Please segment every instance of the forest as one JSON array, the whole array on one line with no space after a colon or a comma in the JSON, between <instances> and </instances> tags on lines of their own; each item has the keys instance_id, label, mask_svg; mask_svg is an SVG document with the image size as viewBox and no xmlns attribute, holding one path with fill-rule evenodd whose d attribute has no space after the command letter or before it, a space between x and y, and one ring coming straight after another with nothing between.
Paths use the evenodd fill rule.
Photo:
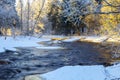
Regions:
<instances>
[{"instance_id":1,"label":"forest","mask_svg":"<svg viewBox=\"0 0 120 80\"><path fill-rule=\"evenodd\" d=\"M120 66L120 0L0 0L0 74L0 80L120 80L120 70L119 72Z\"/></svg>"},{"instance_id":2,"label":"forest","mask_svg":"<svg viewBox=\"0 0 120 80\"><path fill-rule=\"evenodd\" d=\"M46 34L50 34L75 35L73 34L80 35L84 34L89 35L117 35L115 34L119 35L120 17L120 13L119 15L120 9L120 4L119 6L120 1L118 0L115 1L111 0L72 0L47 0L27 0L25 1L21 0L17 0L15 3L15 0L10 0L12 1L7 0L7 2L5 1L1 1L0 3L2 4L0 7L1 11L0 14L1 25L0 30L1 35L29 35L42 34L40 33Z\"/></svg>"}]
</instances>

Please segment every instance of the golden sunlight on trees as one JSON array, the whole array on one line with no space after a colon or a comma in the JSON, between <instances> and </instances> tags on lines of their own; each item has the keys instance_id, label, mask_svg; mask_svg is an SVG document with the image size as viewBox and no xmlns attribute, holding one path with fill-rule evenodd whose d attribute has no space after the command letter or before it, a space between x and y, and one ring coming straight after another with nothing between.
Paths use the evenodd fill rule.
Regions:
<instances>
[{"instance_id":1,"label":"golden sunlight on trees","mask_svg":"<svg viewBox=\"0 0 120 80\"><path fill-rule=\"evenodd\" d=\"M53 30L51 32L55 34L83 34L81 33L93 34L102 35L100 34L110 35L114 34L115 35L119 33L119 29L118 29L120 22L120 0L114 0L116 1L110 0L87 0L89 1L83 0L32 0L28 5L27 1L29 1L30 0L26 0L26 3L22 0L19 0L16 6L16 7L19 17L21 24L21 31L26 32L30 32L28 33L33 34L36 32L45 32L45 30L49 29ZM29 31L25 30L28 29L29 29ZM29 5L29 9L28 7Z\"/></svg>"},{"instance_id":2,"label":"golden sunlight on trees","mask_svg":"<svg viewBox=\"0 0 120 80\"><path fill-rule=\"evenodd\" d=\"M116 35L118 31L117 30L118 21L117 23L116 19L116 15L110 14L108 15L101 15L101 20L100 18L101 26L101 31L102 33L108 35L106 34L112 35Z\"/></svg>"},{"instance_id":3,"label":"golden sunlight on trees","mask_svg":"<svg viewBox=\"0 0 120 80\"><path fill-rule=\"evenodd\" d=\"M98 32L100 29L101 24L99 20L101 18L100 15L96 15L93 14L86 16L84 22L87 24L88 32L86 33L91 34L99 34L99 32Z\"/></svg>"},{"instance_id":4,"label":"golden sunlight on trees","mask_svg":"<svg viewBox=\"0 0 120 80\"><path fill-rule=\"evenodd\" d=\"M53 0L28 0L22 1L24 0L19 0L16 5L16 9L19 16L19 17L21 24L22 29L21 27L21 33L24 34L28 33L30 34L34 34L32 35L36 34L36 32L41 34L41 32L49 32L50 34L49 28L51 31L51 23L52 23L49 19L49 17L48 17L52 7L52 3L54 2ZM29 1L29 4L28 3L28 1ZM29 5L29 8L28 6L28 5ZM29 19L28 17L29 15Z\"/></svg>"},{"instance_id":5,"label":"golden sunlight on trees","mask_svg":"<svg viewBox=\"0 0 120 80\"><path fill-rule=\"evenodd\" d=\"M120 0L112 1L114 0L103 0L101 4L102 4L101 8L100 8L99 12L93 12L94 14L87 15L85 18L85 20L84 20L87 25L88 29L88 33L91 32L89 33L94 32L95 34L102 35L111 35L111 36L115 35L119 35L120 29L119 30L120 26L120 7L119 3L120 5ZM98 4L94 3L94 7L95 6Z\"/></svg>"},{"instance_id":6,"label":"golden sunlight on trees","mask_svg":"<svg viewBox=\"0 0 120 80\"><path fill-rule=\"evenodd\" d=\"M43 27L43 21L42 21L46 14L44 13L47 12L44 8L44 11L43 9L45 5L45 0L37 0L31 1L33 0L28 0L22 1L24 0L19 0L16 5L16 9L18 14L20 18L19 17L21 24L21 28L22 34L27 34L25 35L33 34L37 31L38 34L38 31L42 31L39 29L43 29L41 30L45 29Z\"/></svg>"},{"instance_id":7,"label":"golden sunlight on trees","mask_svg":"<svg viewBox=\"0 0 120 80\"><path fill-rule=\"evenodd\" d=\"M100 25L101 30L101 33L108 35L106 34L113 35L118 35L119 34L119 30L120 18L120 13L114 14L115 13L111 14L103 14L99 16L101 16L100 20L101 26ZM118 7L116 6L120 5L120 0L112 1L114 0L107 0L108 2L109 3L104 2L103 5L104 5L101 10L103 12L116 12L120 11L120 6Z\"/></svg>"}]
</instances>

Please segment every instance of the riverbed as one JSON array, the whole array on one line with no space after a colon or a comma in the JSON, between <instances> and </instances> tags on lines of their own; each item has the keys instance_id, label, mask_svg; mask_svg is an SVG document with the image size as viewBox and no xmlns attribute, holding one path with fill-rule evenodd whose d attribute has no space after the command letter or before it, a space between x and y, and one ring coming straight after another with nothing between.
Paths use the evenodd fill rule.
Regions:
<instances>
[{"instance_id":1,"label":"riverbed","mask_svg":"<svg viewBox=\"0 0 120 80\"><path fill-rule=\"evenodd\" d=\"M5 52L1 53L0 58L0 80L23 80L26 75L39 74L48 73L46 72L52 71L61 67L66 66L84 65L100 65L109 66L111 61L111 56L109 52L104 49L101 49L99 46L99 44L86 42L77 41L75 42L66 42L54 44L50 44L49 46L53 46L55 45L60 46L66 48L64 49L57 49L53 50L41 49L33 47L22 47L17 48L17 51L9 51L9 50Z\"/></svg>"}]
</instances>

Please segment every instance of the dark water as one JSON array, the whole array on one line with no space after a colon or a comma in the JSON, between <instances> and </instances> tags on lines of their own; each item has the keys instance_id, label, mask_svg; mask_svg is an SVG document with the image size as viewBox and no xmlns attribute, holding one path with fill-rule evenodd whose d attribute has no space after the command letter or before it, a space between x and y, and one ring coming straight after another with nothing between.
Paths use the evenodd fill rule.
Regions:
<instances>
[{"instance_id":1,"label":"dark water","mask_svg":"<svg viewBox=\"0 0 120 80\"><path fill-rule=\"evenodd\" d=\"M19 48L19 51L17 53L10 51L6 51L5 53L1 53L0 56L0 80L23 80L24 76L34 74L40 74L48 72L64 66L79 65L109 65L110 61L111 63L111 58L109 53L103 49L99 49L101 48L97 46L99 45L97 44L82 42L75 42L71 43L66 43L56 44L62 46L67 48L68 49L60 50L42 50L34 48Z\"/></svg>"}]
</instances>

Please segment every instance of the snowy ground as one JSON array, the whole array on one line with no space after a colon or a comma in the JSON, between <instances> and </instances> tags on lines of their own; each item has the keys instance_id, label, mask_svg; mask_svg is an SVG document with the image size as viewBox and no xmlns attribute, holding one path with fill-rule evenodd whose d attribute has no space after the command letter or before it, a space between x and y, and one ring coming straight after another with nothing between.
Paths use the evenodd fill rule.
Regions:
<instances>
[{"instance_id":1,"label":"snowy ground","mask_svg":"<svg viewBox=\"0 0 120 80\"><path fill-rule=\"evenodd\" d=\"M35 47L39 49L65 49L59 46L47 46L43 44L38 44L38 42L41 43L39 42L43 42L47 44L51 44L55 43L53 44L57 43L61 43L61 41L60 40L66 37L64 36L44 36L40 38L32 37L26 36L28 37L19 36L15 38L11 37L7 37L7 39L4 38L6 37L0 37L0 52L4 52L5 50L9 50L16 51L16 47ZM79 38L74 37L76 38L66 39L68 40L63 40L63 42L71 42L81 39ZM59 40L51 40L55 38L58 39L59 37Z\"/></svg>"},{"instance_id":2,"label":"snowy ground","mask_svg":"<svg viewBox=\"0 0 120 80\"><path fill-rule=\"evenodd\" d=\"M26 36L28 37L19 36L15 38L15 39L11 37L7 37L6 41L5 38L6 37L0 37L0 52L4 52L6 49L15 51L16 49L16 47L35 47L41 49L63 49L62 47L58 46L46 46L43 44L38 44L38 42L44 42L48 44L52 44L64 42L68 42L81 41L79 40L84 41L95 42L99 43L107 39L107 37L103 36L105 37L95 36L65 36L51 35L45 35L40 38L32 37ZM113 40L115 39L108 39L109 42L115 42L116 40L117 39Z\"/></svg>"},{"instance_id":3,"label":"snowy ground","mask_svg":"<svg viewBox=\"0 0 120 80\"><path fill-rule=\"evenodd\" d=\"M94 42L98 43L102 42L108 38L105 36L99 37L101 36L85 36L84 39L84 41Z\"/></svg>"},{"instance_id":4,"label":"snowy ground","mask_svg":"<svg viewBox=\"0 0 120 80\"><path fill-rule=\"evenodd\" d=\"M0 52L4 52L5 50L9 50L16 51L16 47L34 47L42 49L58 49L62 47L56 46L52 47L50 46L46 46L42 44L38 44L38 42L44 42L42 41L47 42L52 40L49 38L42 38L28 37L22 37L20 36L15 38L11 37L7 37L7 39L4 38L6 37L0 37Z\"/></svg>"},{"instance_id":5,"label":"snowy ground","mask_svg":"<svg viewBox=\"0 0 120 80\"><path fill-rule=\"evenodd\" d=\"M101 65L97 66L99 65L93 66L66 66L51 72L45 74L39 75L33 75L25 77L25 80L120 80L120 64L119 64L117 65L116 65L108 67L104 67Z\"/></svg>"}]
</instances>

